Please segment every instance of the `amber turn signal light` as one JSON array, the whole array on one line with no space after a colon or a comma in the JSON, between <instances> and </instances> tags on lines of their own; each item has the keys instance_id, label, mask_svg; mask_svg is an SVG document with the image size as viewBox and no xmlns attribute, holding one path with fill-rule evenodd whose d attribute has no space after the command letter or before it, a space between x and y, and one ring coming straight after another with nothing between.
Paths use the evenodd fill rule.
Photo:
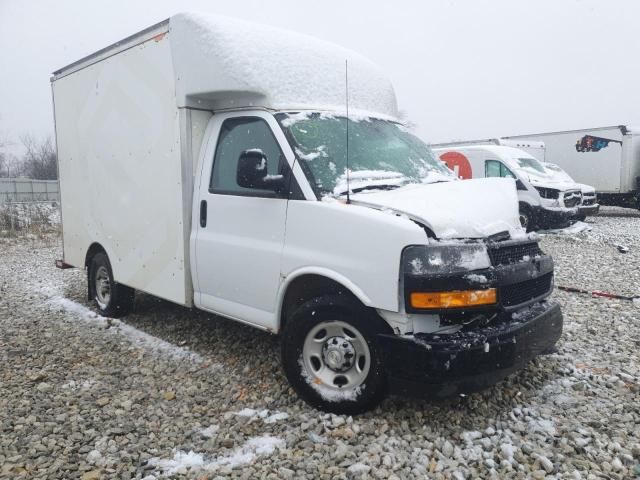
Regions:
<instances>
[{"instance_id":1,"label":"amber turn signal light","mask_svg":"<svg viewBox=\"0 0 640 480\"><path fill-rule=\"evenodd\" d=\"M414 292L410 294L410 300L412 308L421 309L438 309L455 308L497 304L497 291L494 287L489 289L461 291L437 292Z\"/></svg>"}]
</instances>

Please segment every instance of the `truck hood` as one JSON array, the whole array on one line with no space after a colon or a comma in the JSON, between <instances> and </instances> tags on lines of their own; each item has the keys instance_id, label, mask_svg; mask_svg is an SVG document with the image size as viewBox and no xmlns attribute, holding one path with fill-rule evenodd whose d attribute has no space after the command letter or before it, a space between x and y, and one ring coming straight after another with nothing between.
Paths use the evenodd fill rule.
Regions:
<instances>
[{"instance_id":1,"label":"truck hood","mask_svg":"<svg viewBox=\"0 0 640 480\"><path fill-rule=\"evenodd\" d=\"M485 178L460 181L449 181L427 184L412 184L392 190L382 191L378 190L366 191L351 195L351 203L406 216L426 226L440 239L469 238L484 238L500 232L508 231L512 238L524 235L524 231L519 222L517 193L514 180L505 178Z\"/></svg>"},{"instance_id":2,"label":"truck hood","mask_svg":"<svg viewBox=\"0 0 640 480\"><path fill-rule=\"evenodd\" d=\"M523 173L532 185L541 187L554 189L562 191L575 190L580 190L580 186L576 182L566 178L566 176L554 171L547 169L548 174L543 174L533 170L522 168L519 173Z\"/></svg>"},{"instance_id":3,"label":"truck hood","mask_svg":"<svg viewBox=\"0 0 640 480\"><path fill-rule=\"evenodd\" d=\"M554 179L537 178L533 176L529 176L529 180L532 185L545 188L555 189L563 192L571 190L581 190L580 185L573 182L558 181Z\"/></svg>"}]
</instances>

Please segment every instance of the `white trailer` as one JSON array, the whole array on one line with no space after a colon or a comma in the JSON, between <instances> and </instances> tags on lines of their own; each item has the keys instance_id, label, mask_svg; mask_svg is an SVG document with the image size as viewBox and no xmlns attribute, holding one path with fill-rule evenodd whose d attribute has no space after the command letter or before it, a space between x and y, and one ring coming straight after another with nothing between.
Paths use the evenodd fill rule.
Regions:
<instances>
[{"instance_id":1,"label":"white trailer","mask_svg":"<svg viewBox=\"0 0 640 480\"><path fill-rule=\"evenodd\" d=\"M531 358L554 345L563 330L559 306L545 300L553 290L553 262L519 226L515 185L512 179L457 180L428 147L399 123L394 88L376 66L354 53L309 37L226 18L179 14L55 72L52 81L61 193L64 255L58 266L87 268L88 295L104 316L124 316L133 306L136 289L188 307L192 306L282 335L282 364L289 381L302 398L320 409L352 414L375 407L389 388L404 391L414 388L448 394L481 388L526 365Z\"/></svg>"},{"instance_id":2,"label":"white trailer","mask_svg":"<svg viewBox=\"0 0 640 480\"><path fill-rule=\"evenodd\" d=\"M640 208L640 132L623 125L502 137L513 142L543 142L544 148L529 151L540 160L549 162L559 166L578 182L593 186L596 190L601 204Z\"/></svg>"}]
</instances>

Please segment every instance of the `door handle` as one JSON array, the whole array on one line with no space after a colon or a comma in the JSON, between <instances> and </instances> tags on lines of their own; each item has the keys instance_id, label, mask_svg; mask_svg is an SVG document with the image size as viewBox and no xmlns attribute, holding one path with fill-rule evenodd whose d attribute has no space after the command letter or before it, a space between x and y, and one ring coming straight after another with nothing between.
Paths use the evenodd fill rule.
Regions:
<instances>
[{"instance_id":1,"label":"door handle","mask_svg":"<svg viewBox=\"0 0 640 480\"><path fill-rule=\"evenodd\" d=\"M207 221L207 201L203 199L200 203L200 225L202 228L206 227Z\"/></svg>"}]
</instances>

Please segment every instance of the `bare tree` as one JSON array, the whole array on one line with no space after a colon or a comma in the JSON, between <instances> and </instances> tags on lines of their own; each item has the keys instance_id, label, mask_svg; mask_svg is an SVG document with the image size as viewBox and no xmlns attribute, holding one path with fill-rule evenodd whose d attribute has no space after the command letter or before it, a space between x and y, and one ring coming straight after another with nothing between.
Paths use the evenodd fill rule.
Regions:
<instances>
[{"instance_id":1,"label":"bare tree","mask_svg":"<svg viewBox=\"0 0 640 480\"><path fill-rule=\"evenodd\" d=\"M50 137L40 140L29 134L21 136L21 141L24 147L25 151L22 161L22 170L21 174L27 177L35 179L48 180L57 179L57 157L56 152Z\"/></svg>"}]
</instances>

